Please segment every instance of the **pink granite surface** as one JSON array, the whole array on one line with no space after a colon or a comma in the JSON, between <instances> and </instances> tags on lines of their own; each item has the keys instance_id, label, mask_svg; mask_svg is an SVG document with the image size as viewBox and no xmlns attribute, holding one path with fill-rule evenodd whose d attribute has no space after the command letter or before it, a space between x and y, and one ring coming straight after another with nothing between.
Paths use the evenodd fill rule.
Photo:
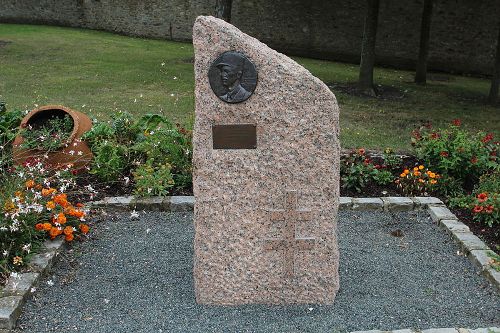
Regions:
<instances>
[{"instance_id":1,"label":"pink granite surface","mask_svg":"<svg viewBox=\"0 0 500 333\"><path fill-rule=\"evenodd\" d=\"M193 142L194 148L195 242L194 274L197 302L204 304L231 305L253 303L282 304L305 303L332 303L339 287L338 264L339 255L336 236L336 225L339 195L339 111L335 97L325 84L291 59L273 50L224 21L211 17L199 16L194 25L196 117ZM244 102L236 104L225 103L212 92L207 76L210 65L222 53L231 50L241 52L254 63L258 72L259 80L252 96ZM212 127L216 124L255 124L257 128L257 149L225 150L212 148Z\"/></svg>"}]
</instances>

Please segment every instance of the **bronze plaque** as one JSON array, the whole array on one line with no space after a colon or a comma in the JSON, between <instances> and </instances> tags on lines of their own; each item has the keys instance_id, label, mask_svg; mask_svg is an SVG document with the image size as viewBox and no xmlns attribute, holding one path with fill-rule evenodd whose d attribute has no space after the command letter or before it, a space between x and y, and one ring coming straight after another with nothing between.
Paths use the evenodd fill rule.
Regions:
<instances>
[{"instance_id":1,"label":"bronze plaque","mask_svg":"<svg viewBox=\"0 0 500 333\"><path fill-rule=\"evenodd\" d=\"M256 135L256 125L250 124L239 124L235 125L213 125L212 129L213 139L213 149L256 149L257 144Z\"/></svg>"},{"instance_id":2,"label":"bronze plaque","mask_svg":"<svg viewBox=\"0 0 500 333\"><path fill-rule=\"evenodd\" d=\"M251 96L255 89L257 84L257 72L255 66L244 54L234 51L229 51L220 55L212 64L208 72L209 82L214 93L222 100L228 103L239 103L245 101Z\"/></svg>"}]
</instances>

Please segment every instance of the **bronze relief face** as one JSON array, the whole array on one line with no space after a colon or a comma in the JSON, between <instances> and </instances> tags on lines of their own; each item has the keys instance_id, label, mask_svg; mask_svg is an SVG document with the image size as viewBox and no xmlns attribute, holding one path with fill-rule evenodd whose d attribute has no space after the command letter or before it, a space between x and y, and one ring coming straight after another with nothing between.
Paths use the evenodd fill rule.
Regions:
<instances>
[{"instance_id":1,"label":"bronze relief face","mask_svg":"<svg viewBox=\"0 0 500 333\"><path fill-rule=\"evenodd\" d=\"M234 51L227 51L220 55L212 64L208 72L209 82L214 93L222 100L228 103L237 103L245 101L251 96L255 89L257 82L257 72L254 65L244 54Z\"/></svg>"}]
</instances>

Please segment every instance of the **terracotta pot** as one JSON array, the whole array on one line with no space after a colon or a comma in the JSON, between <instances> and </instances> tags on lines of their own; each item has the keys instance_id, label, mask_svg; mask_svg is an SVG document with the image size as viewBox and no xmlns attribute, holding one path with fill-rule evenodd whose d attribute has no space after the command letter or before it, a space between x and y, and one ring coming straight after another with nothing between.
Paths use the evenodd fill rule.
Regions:
<instances>
[{"instance_id":1,"label":"terracotta pot","mask_svg":"<svg viewBox=\"0 0 500 333\"><path fill-rule=\"evenodd\" d=\"M33 110L24 117L19 127L23 128L54 116L63 116L66 114L70 115L73 121L73 130L67 142L59 149L48 153L42 150L34 149L27 149L20 146L23 141L22 135L18 134L15 139L13 145L13 155L14 163L20 165L32 158L40 158L43 163L47 163L54 167L63 167L68 165L72 165L77 169L83 168L91 162L93 157L91 150L86 143L81 140L82 135L91 129L92 125L92 121L87 115L60 105L48 105Z\"/></svg>"}]
</instances>

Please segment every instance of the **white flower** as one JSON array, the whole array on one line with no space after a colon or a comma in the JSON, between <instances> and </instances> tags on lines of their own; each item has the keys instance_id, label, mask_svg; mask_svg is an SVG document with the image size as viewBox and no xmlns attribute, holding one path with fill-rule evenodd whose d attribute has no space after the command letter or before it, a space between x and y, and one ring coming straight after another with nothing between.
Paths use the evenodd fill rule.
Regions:
<instances>
[{"instance_id":1,"label":"white flower","mask_svg":"<svg viewBox=\"0 0 500 333\"><path fill-rule=\"evenodd\" d=\"M134 103L138 102L137 101L137 99L134 99Z\"/></svg>"},{"instance_id":2,"label":"white flower","mask_svg":"<svg viewBox=\"0 0 500 333\"><path fill-rule=\"evenodd\" d=\"M165 62L163 62L162 61L161 66L165 66Z\"/></svg>"},{"instance_id":3,"label":"white flower","mask_svg":"<svg viewBox=\"0 0 500 333\"><path fill-rule=\"evenodd\" d=\"M31 244L29 243L30 244L25 244L22 248L22 250L28 253L29 255L31 248Z\"/></svg>"},{"instance_id":4,"label":"white flower","mask_svg":"<svg viewBox=\"0 0 500 333\"><path fill-rule=\"evenodd\" d=\"M35 293L36 292L36 288L34 287L33 286L30 290L31 293Z\"/></svg>"},{"instance_id":5,"label":"white flower","mask_svg":"<svg viewBox=\"0 0 500 333\"><path fill-rule=\"evenodd\" d=\"M131 212L131 216L129 216L133 219L135 219L139 218L139 213L134 210Z\"/></svg>"},{"instance_id":6,"label":"white flower","mask_svg":"<svg viewBox=\"0 0 500 333\"><path fill-rule=\"evenodd\" d=\"M143 94L140 94L140 98L144 97L143 96Z\"/></svg>"},{"instance_id":7,"label":"white flower","mask_svg":"<svg viewBox=\"0 0 500 333\"><path fill-rule=\"evenodd\" d=\"M147 235L151 230L150 228L147 228L146 231Z\"/></svg>"},{"instance_id":8,"label":"white flower","mask_svg":"<svg viewBox=\"0 0 500 333\"><path fill-rule=\"evenodd\" d=\"M173 93L171 93L170 96L173 97L176 95Z\"/></svg>"},{"instance_id":9,"label":"white flower","mask_svg":"<svg viewBox=\"0 0 500 333\"><path fill-rule=\"evenodd\" d=\"M173 80L177 80L177 77L175 76L174 75Z\"/></svg>"},{"instance_id":10,"label":"white flower","mask_svg":"<svg viewBox=\"0 0 500 333\"><path fill-rule=\"evenodd\" d=\"M74 152L76 151L73 150L69 151L70 156L71 155L74 155L76 153Z\"/></svg>"},{"instance_id":11,"label":"white flower","mask_svg":"<svg viewBox=\"0 0 500 333\"><path fill-rule=\"evenodd\" d=\"M15 272L11 272L10 275L11 278L15 279L19 279L20 277L20 275L19 274Z\"/></svg>"},{"instance_id":12,"label":"white flower","mask_svg":"<svg viewBox=\"0 0 500 333\"><path fill-rule=\"evenodd\" d=\"M125 185L128 185L130 181L130 178L126 176L124 177Z\"/></svg>"},{"instance_id":13,"label":"white flower","mask_svg":"<svg viewBox=\"0 0 500 333\"><path fill-rule=\"evenodd\" d=\"M47 285L52 286L54 285L54 282L52 280L48 280L47 283Z\"/></svg>"},{"instance_id":14,"label":"white flower","mask_svg":"<svg viewBox=\"0 0 500 333\"><path fill-rule=\"evenodd\" d=\"M6 250L4 250L2 254L4 254L2 255L6 257L8 255L8 251Z\"/></svg>"},{"instance_id":15,"label":"white flower","mask_svg":"<svg viewBox=\"0 0 500 333\"><path fill-rule=\"evenodd\" d=\"M80 156L84 155L83 154L83 152L82 151L78 151L77 155Z\"/></svg>"}]
</instances>

